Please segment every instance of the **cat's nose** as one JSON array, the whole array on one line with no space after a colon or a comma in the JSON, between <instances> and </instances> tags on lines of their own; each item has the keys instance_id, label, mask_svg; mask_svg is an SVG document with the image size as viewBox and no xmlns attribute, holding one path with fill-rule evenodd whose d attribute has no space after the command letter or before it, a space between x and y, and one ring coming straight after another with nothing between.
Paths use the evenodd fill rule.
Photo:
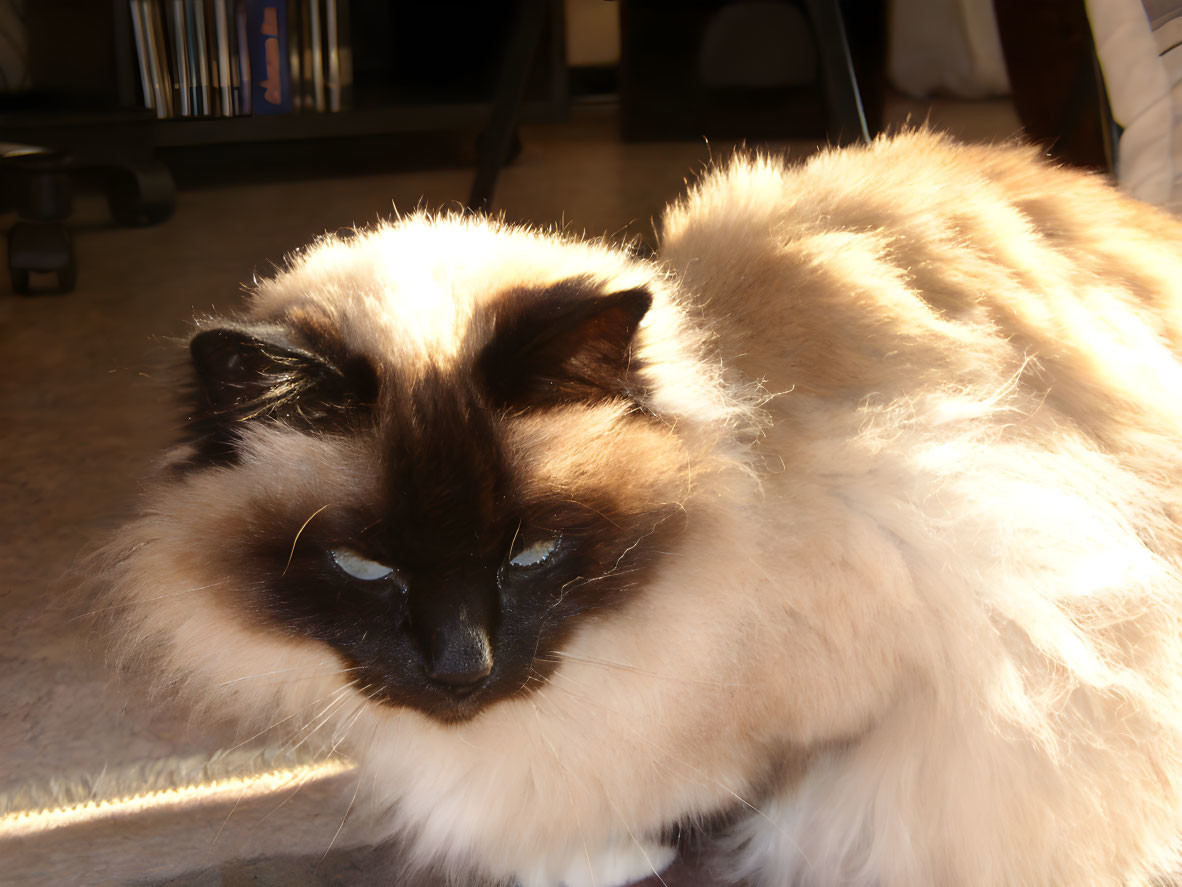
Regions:
<instances>
[{"instance_id":1,"label":"cat's nose","mask_svg":"<svg viewBox=\"0 0 1182 887\"><path fill-rule=\"evenodd\" d=\"M462 623L435 628L431 634L426 674L432 680L456 688L470 688L482 681L491 673L493 663L491 646L487 632L480 626Z\"/></svg>"}]
</instances>

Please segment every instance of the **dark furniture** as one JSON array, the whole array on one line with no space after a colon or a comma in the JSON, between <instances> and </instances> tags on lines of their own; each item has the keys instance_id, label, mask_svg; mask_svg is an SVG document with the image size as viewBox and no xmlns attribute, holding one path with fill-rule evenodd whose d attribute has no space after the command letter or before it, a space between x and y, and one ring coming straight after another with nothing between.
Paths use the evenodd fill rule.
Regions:
<instances>
[{"instance_id":1,"label":"dark furniture","mask_svg":"<svg viewBox=\"0 0 1182 887\"><path fill-rule=\"evenodd\" d=\"M154 224L169 218L176 200L171 175L155 156L156 149L334 139L434 131L477 131L475 174L467 205L474 210L489 208L499 171L517 150L516 125L523 111L532 119L556 118L566 113L567 99L562 0L501 0L477 5L372 3L355 0L353 8L354 104L342 112L243 117L195 117L161 120L139 106L137 64L127 0L39 0L29 5L28 24L35 94L22 98L17 109L0 107L0 139L18 145L6 152L0 144L0 177L6 209L16 209L22 218L9 231L9 266L14 291L69 291L77 274L67 225L73 179L79 172L102 182L113 217L121 224ZM426 40L431 33L448 33L450 42ZM95 33L111 34L109 41L91 39ZM423 67L432 59L444 72Z\"/></svg>"},{"instance_id":2,"label":"dark furniture","mask_svg":"<svg viewBox=\"0 0 1182 887\"><path fill-rule=\"evenodd\" d=\"M835 144L865 141L880 127L885 31L885 2L869 0L849 4L857 13L845 16L839 0L688 0L678 5L659 0L621 0L621 119L624 138L778 138L825 135Z\"/></svg>"}]
</instances>

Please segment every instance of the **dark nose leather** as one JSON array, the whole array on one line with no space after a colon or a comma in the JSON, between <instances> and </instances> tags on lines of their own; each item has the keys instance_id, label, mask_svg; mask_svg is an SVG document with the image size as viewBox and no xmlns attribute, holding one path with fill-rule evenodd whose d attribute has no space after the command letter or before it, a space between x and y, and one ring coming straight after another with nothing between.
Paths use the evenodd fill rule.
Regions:
<instances>
[{"instance_id":1,"label":"dark nose leather","mask_svg":"<svg viewBox=\"0 0 1182 887\"><path fill-rule=\"evenodd\" d=\"M458 621L435 629L431 635L426 675L434 681L458 688L470 687L485 679L491 672L493 663L490 641L484 627Z\"/></svg>"},{"instance_id":2,"label":"dark nose leather","mask_svg":"<svg viewBox=\"0 0 1182 887\"><path fill-rule=\"evenodd\" d=\"M438 685L458 692L472 689L491 674L493 667L493 643L497 613L496 592L479 576L461 576L421 583L409 592L410 624L421 652L425 676Z\"/></svg>"}]
</instances>

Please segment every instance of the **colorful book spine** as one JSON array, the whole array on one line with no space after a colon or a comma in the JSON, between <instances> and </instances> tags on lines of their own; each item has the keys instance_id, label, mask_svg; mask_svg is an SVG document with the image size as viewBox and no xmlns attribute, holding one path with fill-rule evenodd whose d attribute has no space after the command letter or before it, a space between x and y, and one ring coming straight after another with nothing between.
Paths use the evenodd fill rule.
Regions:
<instances>
[{"instance_id":1,"label":"colorful book spine","mask_svg":"<svg viewBox=\"0 0 1182 887\"><path fill-rule=\"evenodd\" d=\"M252 111L252 92L253 88L250 64L249 39L246 10L242 0L238 0L235 9L235 27L236 69L238 73L238 80L236 94L236 113L242 115L250 115Z\"/></svg>"},{"instance_id":2,"label":"colorful book spine","mask_svg":"<svg viewBox=\"0 0 1182 887\"><path fill-rule=\"evenodd\" d=\"M352 73L348 0L115 0L127 4L143 102L161 118L290 113L294 111L339 111L351 105Z\"/></svg>"},{"instance_id":3,"label":"colorful book spine","mask_svg":"<svg viewBox=\"0 0 1182 887\"><path fill-rule=\"evenodd\" d=\"M308 0L305 12L309 22L311 61L310 71L311 79L311 106L308 110L323 112L325 108L323 42L324 38L321 17L320 0Z\"/></svg>"},{"instance_id":4,"label":"colorful book spine","mask_svg":"<svg viewBox=\"0 0 1182 887\"><path fill-rule=\"evenodd\" d=\"M327 56L325 81L327 96L327 109L332 112L339 112L342 107L342 90L340 36L339 32L340 18L336 0L325 0L325 21Z\"/></svg>"},{"instance_id":5,"label":"colorful book spine","mask_svg":"<svg viewBox=\"0 0 1182 887\"><path fill-rule=\"evenodd\" d=\"M194 93L191 87L192 83L189 62L184 4L183 0L171 0L168 9L168 25L171 36L173 67L178 100L177 114L183 117L191 116L194 112Z\"/></svg>"},{"instance_id":6,"label":"colorful book spine","mask_svg":"<svg viewBox=\"0 0 1182 887\"><path fill-rule=\"evenodd\" d=\"M207 116L213 113L208 43L207 39L204 6L201 0L186 0L186 18L188 25L190 57L190 74L192 78L196 100L196 115Z\"/></svg>"},{"instance_id":7,"label":"colorful book spine","mask_svg":"<svg viewBox=\"0 0 1182 887\"><path fill-rule=\"evenodd\" d=\"M168 37L164 22L164 14L159 0L142 0L145 20L151 38L148 43L150 63L152 67L154 88L158 91L158 108L163 109L162 117L171 118L176 116L176 98L174 88L175 81L168 62Z\"/></svg>"},{"instance_id":8,"label":"colorful book spine","mask_svg":"<svg viewBox=\"0 0 1182 887\"><path fill-rule=\"evenodd\" d=\"M146 20L146 13L140 0L129 0L129 8L139 68L140 83L144 106L157 111L157 116L163 116L163 110L159 105L152 81L152 69L149 52L150 34Z\"/></svg>"},{"instance_id":9,"label":"colorful book spine","mask_svg":"<svg viewBox=\"0 0 1182 887\"><path fill-rule=\"evenodd\" d=\"M300 0L287 0L288 22L288 51L289 67L291 74L293 110L299 112L305 109L302 85L304 75L301 42L302 17Z\"/></svg>"},{"instance_id":10,"label":"colorful book spine","mask_svg":"<svg viewBox=\"0 0 1182 887\"><path fill-rule=\"evenodd\" d=\"M246 0L247 39L252 76L251 101L253 114L283 114L292 112L292 82L288 56L288 36L286 0Z\"/></svg>"},{"instance_id":11,"label":"colorful book spine","mask_svg":"<svg viewBox=\"0 0 1182 887\"><path fill-rule=\"evenodd\" d=\"M232 116L234 105L232 96L231 61L231 47L228 18L227 0L213 0L213 10L215 41L216 74L221 116Z\"/></svg>"}]
</instances>

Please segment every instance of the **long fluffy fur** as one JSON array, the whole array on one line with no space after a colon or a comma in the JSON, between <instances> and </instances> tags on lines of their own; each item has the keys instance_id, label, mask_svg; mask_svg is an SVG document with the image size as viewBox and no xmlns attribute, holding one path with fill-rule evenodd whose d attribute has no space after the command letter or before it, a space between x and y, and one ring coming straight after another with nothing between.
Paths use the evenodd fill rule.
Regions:
<instances>
[{"instance_id":1,"label":"long fluffy fur","mask_svg":"<svg viewBox=\"0 0 1182 887\"><path fill-rule=\"evenodd\" d=\"M358 759L393 830L409 833L418 861L518 880L527 887L621 884L667 863L666 828L737 810L722 874L768 885L1137 885L1174 873L1182 768L1182 638L1178 532L1182 298L1182 226L1167 216L1121 197L1100 181L1038 162L1029 148L967 148L919 131L788 167L773 158L740 158L708 176L666 215L659 266L605 247L467 218L413 216L344 242L326 238L257 289L249 317L266 320L310 307L328 315L351 344L396 366L446 365L472 312L508 288L591 274L615 288L647 285L655 302L635 341L648 409L670 430L657 446L665 461L642 471L645 442L631 438L612 404L570 408L540 426L516 425L516 456L573 488L594 478L676 502L687 521L650 580L621 611L585 622L558 654L561 664L537 692L497 704L462 725L368 704L326 647L260 629L236 611L226 587L235 581L207 540L234 539L270 508L304 509L358 495L366 483L364 443L273 426L249 431L240 464L161 482L104 557L114 602L132 605L122 650L153 651L164 672L210 706L261 720L322 715Z\"/></svg>"}]
</instances>

